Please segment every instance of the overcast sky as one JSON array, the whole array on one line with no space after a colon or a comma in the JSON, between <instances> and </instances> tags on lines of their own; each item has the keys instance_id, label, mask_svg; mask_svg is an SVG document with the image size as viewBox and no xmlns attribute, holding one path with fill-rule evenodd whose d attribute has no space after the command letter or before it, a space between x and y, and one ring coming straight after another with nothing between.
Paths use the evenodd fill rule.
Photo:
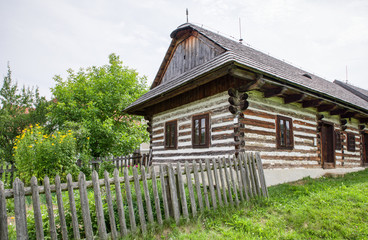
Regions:
<instances>
[{"instance_id":1,"label":"overcast sky","mask_svg":"<svg viewBox=\"0 0 368 240\"><path fill-rule=\"evenodd\" d=\"M368 1L364 0L236 0L203 0L175 1L157 0L153 1L141 0L128 1L122 0L81 0L77 1L21 0L0 0L0 70L1 82L7 71L7 64L9 60L14 79L21 85L38 86L42 95L51 98L50 88L54 86L53 75L66 76L66 70L70 68L77 70L82 67L100 66L108 63L108 55L112 53L119 55L124 64L135 69L142 75L147 75L149 84L153 80L171 40L170 33L178 26L186 22L185 9L189 8L189 21L224 35L239 38L239 18L241 18L242 37L245 43L256 49L323 77L330 81L335 79L346 80L346 65L348 70L348 79L351 84L368 89L368 77L366 73L368 66Z\"/></svg>"}]
</instances>

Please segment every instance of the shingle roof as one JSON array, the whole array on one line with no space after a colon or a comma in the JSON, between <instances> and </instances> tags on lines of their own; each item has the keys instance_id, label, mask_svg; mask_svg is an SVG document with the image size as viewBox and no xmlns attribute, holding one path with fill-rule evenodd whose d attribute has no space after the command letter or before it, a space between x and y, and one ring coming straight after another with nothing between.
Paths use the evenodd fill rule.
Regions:
<instances>
[{"instance_id":1,"label":"shingle roof","mask_svg":"<svg viewBox=\"0 0 368 240\"><path fill-rule=\"evenodd\" d=\"M334 83L344 88L352 93L368 102L368 90L363 89L347 83L341 82L343 81L335 80Z\"/></svg>"},{"instance_id":2,"label":"shingle roof","mask_svg":"<svg viewBox=\"0 0 368 240\"><path fill-rule=\"evenodd\" d=\"M206 63L196 67L191 70L180 75L174 79L159 85L152 89L127 108L126 110L131 109L140 104L148 101L162 94L173 90L185 84L191 80L212 70L231 62L235 62L253 69L260 72L285 80L289 83L307 88L314 92L318 92L357 107L361 109L368 110L368 102L342 87L310 73L261 52L218 34L195 25L188 23L180 26L171 34L172 38L179 31L188 28L196 30L228 51ZM307 73L311 78L302 75Z\"/></svg>"}]
</instances>

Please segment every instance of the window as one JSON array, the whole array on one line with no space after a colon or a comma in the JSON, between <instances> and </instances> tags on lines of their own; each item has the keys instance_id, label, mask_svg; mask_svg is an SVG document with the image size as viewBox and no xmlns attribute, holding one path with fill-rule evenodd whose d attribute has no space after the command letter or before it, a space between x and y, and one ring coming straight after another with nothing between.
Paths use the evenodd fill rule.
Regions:
<instances>
[{"instance_id":1,"label":"window","mask_svg":"<svg viewBox=\"0 0 368 240\"><path fill-rule=\"evenodd\" d=\"M175 121L166 122L165 125L165 148L168 149L176 149L177 147L177 120L173 120Z\"/></svg>"},{"instance_id":2,"label":"window","mask_svg":"<svg viewBox=\"0 0 368 240\"><path fill-rule=\"evenodd\" d=\"M210 139L209 130L209 114L202 114L204 115L193 116L192 123L192 142L193 148L204 148L209 147L209 137Z\"/></svg>"},{"instance_id":3,"label":"window","mask_svg":"<svg viewBox=\"0 0 368 240\"><path fill-rule=\"evenodd\" d=\"M355 151L355 135L351 133L348 133L347 136L347 150L350 151Z\"/></svg>"},{"instance_id":4,"label":"window","mask_svg":"<svg viewBox=\"0 0 368 240\"><path fill-rule=\"evenodd\" d=\"M293 139L293 132L292 119L287 117L279 116L277 116L276 123L276 134L277 148L282 149L293 149L294 144Z\"/></svg>"},{"instance_id":5,"label":"window","mask_svg":"<svg viewBox=\"0 0 368 240\"><path fill-rule=\"evenodd\" d=\"M342 149L341 136L341 132L339 131L335 131L335 150L340 150Z\"/></svg>"}]
</instances>

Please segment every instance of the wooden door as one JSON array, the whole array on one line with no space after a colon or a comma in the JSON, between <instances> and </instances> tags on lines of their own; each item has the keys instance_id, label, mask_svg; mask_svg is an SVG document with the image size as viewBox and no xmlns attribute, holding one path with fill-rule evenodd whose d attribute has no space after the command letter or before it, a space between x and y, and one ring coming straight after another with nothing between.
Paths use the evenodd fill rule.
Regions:
<instances>
[{"instance_id":1,"label":"wooden door","mask_svg":"<svg viewBox=\"0 0 368 240\"><path fill-rule=\"evenodd\" d=\"M361 165L365 166L368 166L368 133L363 133L363 139L362 137L363 143L363 164Z\"/></svg>"},{"instance_id":2,"label":"wooden door","mask_svg":"<svg viewBox=\"0 0 368 240\"><path fill-rule=\"evenodd\" d=\"M334 168L335 166L335 160L334 139L334 128L332 124L327 123L323 123L322 126L321 133L321 142L322 152L321 157L322 155L322 160L323 168Z\"/></svg>"}]
</instances>

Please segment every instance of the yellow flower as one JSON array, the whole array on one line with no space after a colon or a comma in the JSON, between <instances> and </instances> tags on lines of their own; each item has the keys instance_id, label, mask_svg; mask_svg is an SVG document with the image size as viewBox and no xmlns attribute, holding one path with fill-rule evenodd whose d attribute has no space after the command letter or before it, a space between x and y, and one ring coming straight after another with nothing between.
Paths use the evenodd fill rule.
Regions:
<instances>
[{"instance_id":1,"label":"yellow flower","mask_svg":"<svg viewBox=\"0 0 368 240\"><path fill-rule=\"evenodd\" d=\"M41 132L38 132L38 134L41 134Z\"/></svg>"},{"instance_id":2,"label":"yellow flower","mask_svg":"<svg viewBox=\"0 0 368 240\"><path fill-rule=\"evenodd\" d=\"M19 148L15 146L12 148L16 149Z\"/></svg>"},{"instance_id":3,"label":"yellow flower","mask_svg":"<svg viewBox=\"0 0 368 240\"><path fill-rule=\"evenodd\" d=\"M30 145L29 148L32 148L34 146Z\"/></svg>"},{"instance_id":4,"label":"yellow flower","mask_svg":"<svg viewBox=\"0 0 368 240\"><path fill-rule=\"evenodd\" d=\"M68 132L71 132L71 130L68 130Z\"/></svg>"},{"instance_id":5,"label":"yellow flower","mask_svg":"<svg viewBox=\"0 0 368 240\"><path fill-rule=\"evenodd\" d=\"M51 144L54 145L54 143Z\"/></svg>"},{"instance_id":6,"label":"yellow flower","mask_svg":"<svg viewBox=\"0 0 368 240\"><path fill-rule=\"evenodd\" d=\"M87 137L87 140L91 139L89 138L91 137Z\"/></svg>"},{"instance_id":7,"label":"yellow flower","mask_svg":"<svg viewBox=\"0 0 368 240\"><path fill-rule=\"evenodd\" d=\"M60 132L57 133L60 134Z\"/></svg>"}]
</instances>

